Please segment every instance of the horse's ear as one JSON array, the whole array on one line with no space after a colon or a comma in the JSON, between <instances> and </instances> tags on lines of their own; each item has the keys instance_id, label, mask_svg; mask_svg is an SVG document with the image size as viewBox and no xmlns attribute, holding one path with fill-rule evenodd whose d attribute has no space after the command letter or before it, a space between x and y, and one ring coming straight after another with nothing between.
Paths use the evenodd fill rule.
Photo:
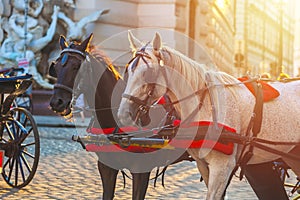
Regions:
<instances>
[{"instance_id":1,"label":"horse's ear","mask_svg":"<svg viewBox=\"0 0 300 200\"><path fill-rule=\"evenodd\" d=\"M142 43L134 36L130 30L128 30L128 38L130 45L130 49L131 47L132 52L136 52L136 51L138 47L138 46L142 46Z\"/></svg>"},{"instance_id":2,"label":"horse's ear","mask_svg":"<svg viewBox=\"0 0 300 200\"><path fill-rule=\"evenodd\" d=\"M154 37L152 41L152 44L155 51L159 51L160 50L162 46L161 37L159 33L157 32L156 32Z\"/></svg>"},{"instance_id":3,"label":"horse's ear","mask_svg":"<svg viewBox=\"0 0 300 200\"><path fill-rule=\"evenodd\" d=\"M83 41L80 45L80 49L82 52L86 51L86 48L87 50L89 46L93 37L93 33L91 33L89 37Z\"/></svg>"},{"instance_id":4,"label":"horse's ear","mask_svg":"<svg viewBox=\"0 0 300 200\"><path fill-rule=\"evenodd\" d=\"M54 66L54 62L52 62L50 66L48 71L50 76L55 77L53 78L57 78L57 74Z\"/></svg>"},{"instance_id":5,"label":"horse's ear","mask_svg":"<svg viewBox=\"0 0 300 200\"><path fill-rule=\"evenodd\" d=\"M60 37L59 41L61 50L62 50L68 47L68 43L66 41L65 37L62 35L60 35Z\"/></svg>"}]
</instances>

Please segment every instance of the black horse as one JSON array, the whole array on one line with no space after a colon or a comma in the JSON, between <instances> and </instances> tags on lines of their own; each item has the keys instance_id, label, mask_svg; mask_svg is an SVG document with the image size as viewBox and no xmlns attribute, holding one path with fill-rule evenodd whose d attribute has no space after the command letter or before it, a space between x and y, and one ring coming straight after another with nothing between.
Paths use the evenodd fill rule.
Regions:
<instances>
[{"instance_id":1,"label":"black horse","mask_svg":"<svg viewBox=\"0 0 300 200\"><path fill-rule=\"evenodd\" d=\"M88 38L81 43L72 43L68 44L63 36L60 37L60 46L62 51L58 59L52 63L49 69L49 75L57 78L57 82L54 86L54 93L50 101L50 106L52 110L61 115L66 116L70 115L71 111L72 100L77 97L80 93L83 93L90 108L94 109L93 123L93 127L98 127L103 129L115 127L119 126L114 117L116 112L115 105L119 105L122 93L125 87L124 80L122 84L118 84L120 76L107 57L99 54L99 51L89 52L89 45L92 38L92 33ZM149 181L150 171L144 172L138 172L130 169L139 169L139 161L132 163L132 159L128 159L128 155L122 155L121 153L109 152L96 152L99 158L98 163L98 168L101 177L103 188L103 199L113 199L117 175L119 170L126 168L130 170L132 175L133 183L132 199L137 200L142 200L145 196ZM108 163L112 162L119 162L119 169L113 168ZM184 153L181 158L176 161L180 161L184 159L189 160L188 155ZM143 121L149 122L149 118ZM154 168L150 165L150 169Z\"/></svg>"},{"instance_id":2,"label":"black horse","mask_svg":"<svg viewBox=\"0 0 300 200\"><path fill-rule=\"evenodd\" d=\"M110 63L102 56L89 54L88 51L89 45L92 38L92 33L88 38L81 43L74 43L68 44L63 36L60 37L60 46L62 51L60 56L50 67L49 74L57 78L57 82L54 88L54 93L50 101L50 105L52 110L63 116L69 115L71 111L70 108L73 92L74 82L82 63L87 62L93 67L85 70L98 70L91 73L84 73L89 75L96 74L102 74L97 84L93 83L87 84L89 88L81 88L86 98L87 97L91 97L93 92L100 91L93 94L95 99L87 98L87 100L89 105L94 105L97 121L100 124L94 125L103 128L117 127L117 123L114 119L112 109L107 109L112 107L111 102L112 94L120 76ZM113 199L118 170L108 166L99 160L98 163L98 168L101 177L103 188L103 199ZM132 173L133 181L133 192L132 199L144 199L145 194L148 186L149 177L150 173ZM95 77L89 77L90 81L98 79Z\"/></svg>"}]
</instances>

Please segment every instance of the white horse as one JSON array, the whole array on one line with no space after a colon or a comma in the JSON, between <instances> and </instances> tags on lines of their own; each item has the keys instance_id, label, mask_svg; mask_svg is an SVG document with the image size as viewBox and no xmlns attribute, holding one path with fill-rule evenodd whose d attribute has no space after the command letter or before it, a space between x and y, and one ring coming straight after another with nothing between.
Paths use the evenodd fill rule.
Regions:
<instances>
[{"instance_id":1,"label":"white horse","mask_svg":"<svg viewBox=\"0 0 300 200\"><path fill-rule=\"evenodd\" d=\"M129 32L129 42L135 56L127 68L128 74L128 81L120 107L118 112L118 116L123 125L132 125L138 123L137 117L140 113L141 104L146 104L141 107L146 108L166 93L168 94L173 102L184 97L191 95L191 91L194 92L208 89L207 94L203 93L195 93L194 98L186 99L175 105L176 110L180 115L182 120L187 119L195 121L210 121L224 124L235 129L238 134L245 135L253 114L253 110L255 105L255 98L245 85L235 78L223 72L209 71L205 65L197 63L173 49L162 45L161 37L157 32L151 42L143 46L141 50L136 47L140 45L140 41ZM262 124L258 137L264 139L271 141L284 141L298 143L300 139L300 81L286 83L272 83L272 86L280 92L280 96L275 99L265 103L263 107ZM226 184L230 181L230 175L234 168L241 153L242 145L235 144L233 155L226 155L214 150L201 148L197 149L188 149L189 154L196 160L198 168L203 178L208 189L207 198L211 200L221 199L226 188ZM279 158L281 156L254 147L253 151L253 155L247 163L254 164L272 161ZM299 177L300 175L300 161L281 157ZM293 145L274 145L269 144L267 146L286 153L290 152L295 146ZM201 101L204 104L195 112Z\"/></svg>"}]
</instances>

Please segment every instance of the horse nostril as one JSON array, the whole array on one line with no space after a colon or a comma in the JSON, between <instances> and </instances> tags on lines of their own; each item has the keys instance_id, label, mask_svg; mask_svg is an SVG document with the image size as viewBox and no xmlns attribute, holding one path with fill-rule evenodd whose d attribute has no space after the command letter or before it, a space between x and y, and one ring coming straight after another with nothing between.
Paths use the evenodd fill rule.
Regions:
<instances>
[{"instance_id":1,"label":"horse nostril","mask_svg":"<svg viewBox=\"0 0 300 200\"><path fill-rule=\"evenodd\" d=\"M50 102L50 106L53 108L57 108L62 105L63 105L64 101L60 98L52 98Z\"/></svg>"},{"instance_id":2,"label":"horse nostril","mask_svg":"<svg viewBox=\"0 0 300 200\"><path fill-rule=\"evenodd\" d=\"M59 105L63 104L63 100L62 99L58 99L57 101L57 105Z\"/></svg>"}]
</instances>

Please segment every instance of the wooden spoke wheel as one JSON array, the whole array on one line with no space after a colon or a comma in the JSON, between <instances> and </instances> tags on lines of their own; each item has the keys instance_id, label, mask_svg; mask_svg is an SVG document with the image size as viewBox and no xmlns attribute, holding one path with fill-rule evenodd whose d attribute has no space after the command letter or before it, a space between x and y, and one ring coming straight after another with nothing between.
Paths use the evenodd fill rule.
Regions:
<instances>
[{"instance_id":1,"label":"wooden spoke wheel","mask_svg":"<svg viewBox=\"0 0 300 200\"><path fill-rule=\"evenodd\" d=\"M24 108L31 112L32 114L33 110L33 105L31 96L28 94L24 93L22 94L17 97L16 96L15 103L16 104L15 107L19 107Z\"/></svg>"},{"instance_id":2,"label":"wooden spoke wheel","mask_svg":"<svg viewBox=\"0 0 300 200\"><path fill-rule=\"evenodd\" d=\"M10 116L6 118L1 124L1 129L3 130L2 137L0 142L5 143L1 146L4 146L5 153L2 172L2 175L7 184L13 187L17 188L21 188L27 185L32 179L37 169L39 159L40 151L40 144L38 131L37 126L31 114L28 110L18 107L20 108L13 108L10 112Z\"/></svg>"}]
</instances>

